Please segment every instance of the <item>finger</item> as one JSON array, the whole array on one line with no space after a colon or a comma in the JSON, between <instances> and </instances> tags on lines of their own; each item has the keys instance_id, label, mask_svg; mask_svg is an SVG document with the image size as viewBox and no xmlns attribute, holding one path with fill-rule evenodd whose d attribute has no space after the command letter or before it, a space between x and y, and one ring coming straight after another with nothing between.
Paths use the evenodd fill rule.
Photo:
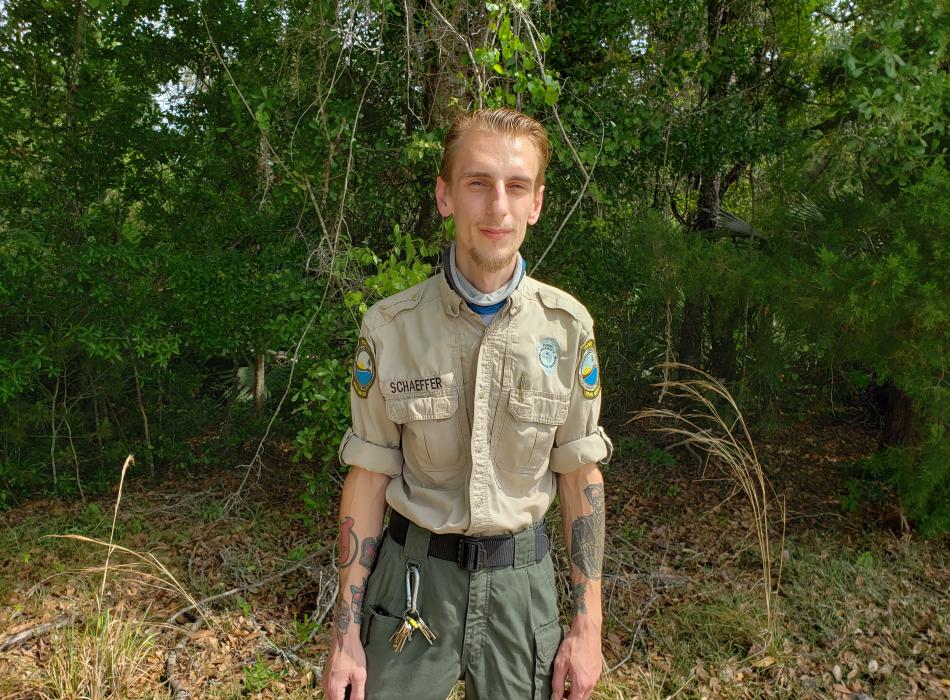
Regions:
<instances>
[{"instance_id":1,"label":"finger","mask_svg":"<svg viewBox=\"0 0 950 700\"><path fill-rule=\"evenodd\" d=\"M564 690L566 675L566 664L559 653L556 657L553 669L552 684L552 693L551 700L562 700L564 694Z\"/></svg>"},{"instance_id":2,"label":"finger","mask_svg":"<svg viewBox=\"0 0 950 700\"><path fill-rule=\"evenodd\" d=\"M325 692L326 700L345 700L345 680L341 679L337 676L333 674L325 687Z\"/></svg>"},{"instance_id":3,"label":"finger","mask_svg":"<svg viewBox=\"0 0 950 700\"><path fill-rule=\"evenodd\" d=\"M572 679L572 683L568 700L586 700L589 698L591 689L585 685Z\"/></svg>"},{"instance_id":4,"label":"finger","mask_svg":"<svg viewBox=\"0 0 950 700\"><path fill-rule=\"evenodd\" d=\"M571 687L569 696L567 700L588 700L588 699L592 693L595 682L590 679L580 680L577 678L571 677Z\"/></svg>"},{"instance_id":5,"label":"finger","mask_svg":"<svg viewBox=\"0 0 950 700\"><path fill-rule=\"evenodd\" d=\"M349 686L347 695L345 700L365 700L365 680L366 678L365 671L361 673L358 670L353 673L351 685Z\"/></svg>"}]
</instances>

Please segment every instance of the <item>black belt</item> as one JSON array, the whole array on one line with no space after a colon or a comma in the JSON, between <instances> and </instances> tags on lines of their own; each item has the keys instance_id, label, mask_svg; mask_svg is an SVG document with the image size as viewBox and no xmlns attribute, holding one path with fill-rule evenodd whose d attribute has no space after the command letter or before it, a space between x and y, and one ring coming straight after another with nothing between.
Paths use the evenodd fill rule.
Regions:
<instances>
[{"instance_id":1,"label":"black belt","mask_svg":"<svg viewBox=\"0 0 950 700\"><path fill-rule=\"evenodd\" d=\"M460 568L470 571L477 571L485 568L508 567L514 565L515 555L515 535L483 537L469 537L457 534L442 534L430 533L428 551L428 555L440 559L455 562ZM409 527L410 521L398 512L393 509L389 525L389 534L399 545L404 545ZM534 527L535 537L535 562L541 561L550 549L550 543L543 520Z\"/></svg>"}]
</instances>

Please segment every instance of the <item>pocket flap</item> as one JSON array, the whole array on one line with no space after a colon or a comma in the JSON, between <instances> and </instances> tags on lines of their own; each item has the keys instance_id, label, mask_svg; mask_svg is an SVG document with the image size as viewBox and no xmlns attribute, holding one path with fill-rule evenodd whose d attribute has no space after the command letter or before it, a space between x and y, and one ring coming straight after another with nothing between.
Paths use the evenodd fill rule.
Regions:
<instances>
[{"instance_id":1,"label":"pocket flap","mask_svg":"<svg viewBox=\"0 0 950 700\"><path fill-rule=\"evenodd\" d=\"M557 619L536 629L534 633L536 649L536 658L539 665L544 665L551 661L554 657L560 644L562 637L562 627Z\"/></svg>"},{"instance_id":2,"label":"pocket flap","mask_svg":"<svg viewBox=\"0 0 950 700\"><path fill-rule=\"evenodd\" d=\"M413 421L446 419L451 417L458 411L458 395L454 390L443 395L435 396L420 396L404 398L386 398L386 414L394 423L401 424Z\"/></svg>"},{"instance_id":3,"label":"pocket flap","mask_svg":"<svg viewBox=\"0 0 950 700\"><path fill-rule=\"evenodd\" d=\"M535 391L512 389L509 397L508 408L510 414L521 421L554 425L560 425L564 423L568 415L569 403L568 397Z\"/></svg>"}]
</instances>

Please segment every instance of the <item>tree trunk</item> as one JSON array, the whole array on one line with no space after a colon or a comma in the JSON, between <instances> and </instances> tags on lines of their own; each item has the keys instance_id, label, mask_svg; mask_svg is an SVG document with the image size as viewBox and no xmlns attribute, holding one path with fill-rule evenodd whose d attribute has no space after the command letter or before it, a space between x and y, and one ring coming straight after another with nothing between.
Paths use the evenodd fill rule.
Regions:
<instances>
[{"instance_id":1,"label":"tree trunk","mask_svg":"<svg viewBox=\"0 0 950 700\"><path fill-rule=\"evenodd\" d=\"M705 304L705 295L697 295L693 297L688 291L684 305L677 347L677 360L682 363L696 367L701 367L702 361L703 319Z\"/></svg>"},{"instance_id":2,"label":"tree trunk","mask_svg":"<svg viewBox=\"0 0 950 700\"><path fill-rule=\"evenodd\" d=\"M731 381L736 377L736 345L734 337L734 332L740 316L730 304L730 300L722 298L713 298L710 303L710 311L709 318L711 345L710 354L710 366L712 374L724 383Z\"/></svg>"},{"instance_id":3,"label":"tree trunk","mask_svg":"<svg viewBox=\"0 0 950 700\"><path fill-rule=\"evenodd\" d=\"M136 361L135 361L133 352L132 362L132 366L135 385L137 402L143 424L144 436L148 453L148 463L150 472L150 476L155 477L155 466L153 456L152 444L150 438L150 431L147 413L144 404L142 389Z\"/></svg>"},{"instance_id":4,"label":"tree trunk","mask_svg":"<svg viewBox=\"0 0 950 700\"><path fill-rule=\"evenodd\" d=\"M685 300L678 347L678 361L700 368L703 364L704 324L705 312L708 295L706 289L700 291L687 291ZM689 230L697 236L714 229L721 201L721 175L717 166L709 165L699 174L697 212L689 222ZM730 366L730 377L734 372L735 348L732 344L732 331L717 324L714 310L709 314L713 347L713 364L724 368ZM716 42L722 27L731 19L720 0L710 0L707 4L707 21L706 52L711 55L716 52ZM703 102L715 105L726 93L731 75L730 69L724 66L713 79ZM726 344L732 345L731 350L727 351Z\"/></svg>"},{"instance_id":5,"label":"tree trunk","mask_svg":"<svg viewBox=\"0 0 950 700\"><path fill-rule=\"evenodd\" d=\"M263 354L259 354L256 359L254 396L256 412L260 414L263 408L264 403L265 385L265 358Z\"/></svg>"},{"instance_id":6,"label":"tree trunk","mask_svg":"<svg viewBox=\"0 0 950 700\"><path fill-rule=\"evenodd\" d=\"M915 435L915 413L911 399L889 378L884 384L874 388L874 395L881 414L882 422L881 446L898 446L907 445L913 442Z\"/></svg>"}]
</instances>

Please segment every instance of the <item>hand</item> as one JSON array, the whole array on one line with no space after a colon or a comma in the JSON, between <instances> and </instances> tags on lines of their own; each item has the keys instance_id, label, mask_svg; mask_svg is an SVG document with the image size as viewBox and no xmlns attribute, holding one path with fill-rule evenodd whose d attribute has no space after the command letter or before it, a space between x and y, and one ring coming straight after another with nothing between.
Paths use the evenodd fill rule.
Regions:
<instances>
[{"instance_id":1,"label":"hand","mask_svg":"<svg viewBox=\"0 0 950 700\"><path fill-rule=\"evenodd\" d=\"M601 674L603 662L601 647L601 636L599 631L579 631L573 626L560 645L555 659L552 682L552 700L562 700L565 696L565 681L569 678L571 685L568 700L588 700Z\"/></svg>"},{"instance_id":2,"label":"hand","mask_svg":"<svg viewBox=\"0 0 950 700\"><path fill-rule=\"evenodd\" d=\"M365 700L366 662L364 650L360 642L357 628L344 635L342 647L337 642L338 631L334 630L334 636L333 645L330 656L324 668L323 683L323 689L326 700ZM350 686L350 695L346 696L346 688Z\"/></svg>"}]
</instances>

